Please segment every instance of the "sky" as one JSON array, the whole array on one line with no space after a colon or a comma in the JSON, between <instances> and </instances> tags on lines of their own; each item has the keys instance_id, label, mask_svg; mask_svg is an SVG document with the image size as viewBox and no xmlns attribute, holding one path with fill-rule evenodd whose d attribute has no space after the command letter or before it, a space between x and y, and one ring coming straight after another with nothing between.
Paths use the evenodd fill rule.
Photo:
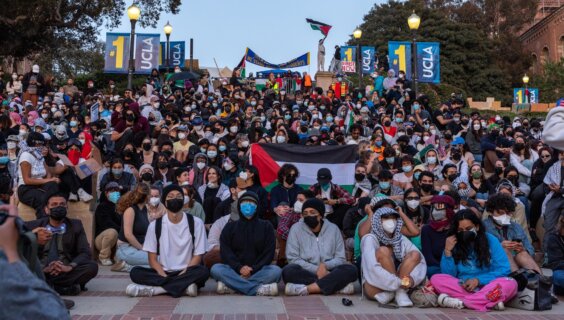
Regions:
<instances>
[{"instance_id":1,"label":"sky","mask_svg":"<svg viewBox=\"0 0 564 320\"><path fill-rule=\"evenodd\" d=\"M375 4L385 2L385 0L348 0L288 0L284 1L246 0L208 0L200 1L184 0L178 15L162 14L157 28L141 28L138 24L136 33L161 33L161 42L166 40L163 29L168 20L173 27L170 41L186 41L186 59L189 59L189 39L194 38L194 59L199 59L200 67L215 67L214 58L221 69L226 66L232 69L238 64L248 47L268 62L279 64L295 58L310 51L310 67L294 69L298 71L307 71L314 74L317 69L317 43L323 36L320 31L312 30L304 19L310 18L333 26L325 42L326 53L325 62L325 70L329 66L336 44L342 45L347 41L354 30L363 22L363 18ZM105 41L105 32L130 32L130 25L125 11L119 28L111 29L101 28L101 40ZM265 68L247 64L247 73L259 71Z\"/></svg>"}]
</instances>

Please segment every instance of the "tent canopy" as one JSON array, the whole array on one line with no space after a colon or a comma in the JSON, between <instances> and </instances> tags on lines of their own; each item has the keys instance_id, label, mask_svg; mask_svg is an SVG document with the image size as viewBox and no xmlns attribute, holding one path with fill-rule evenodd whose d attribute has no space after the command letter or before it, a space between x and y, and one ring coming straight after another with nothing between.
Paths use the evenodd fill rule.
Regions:
<instances>
[{"instance_id":1,"label":"tent canopy","mask_svg":"<svg viewBox=\"0 0 564 320\"><path fill-rule=\"evenodd\" d=\"M226 67L222 68L212 67L203 67L200 69L207 70L210 76L210 78L229 78L231 77L233 72L230 68Z\"/></svg>"}]
</instances>

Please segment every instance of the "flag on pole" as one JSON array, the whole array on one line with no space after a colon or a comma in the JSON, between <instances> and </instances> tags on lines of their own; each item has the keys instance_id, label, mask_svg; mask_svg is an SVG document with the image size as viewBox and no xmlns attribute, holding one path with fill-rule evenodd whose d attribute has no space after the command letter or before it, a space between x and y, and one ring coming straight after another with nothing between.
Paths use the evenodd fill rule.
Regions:
<instances>
[{"instance_id":1,"label":"flag on pole","mask_svg":"<svg viewBox=\"0 0 564 320\"><path fill-rule=\"evenodd\" d=\"M332 27L330 25L317 21L308 18L307 17L306 22L310 24L311 28L314 30L318 30L326 37Z\"/></svg>"},{"instance_id":2,"label":"flag on pole","mask_svg":"<svg viewBox=\"0 0 564 320\"><path fill-rule=\"evenodd\" d=\"M352 107L349 103L348 107L348 111L347 114L345 118L344 125L346 126L346 130L347 134L349 132L351 127L354 123L354 112Z\"/></svg>"},{"instance_id":3,"label":"flag on pole","mask_svg":"<svg viewBox=\"0 0 564 320\"><path fill-rule=\"evenodd\" d=\"M332 146L309 146L290 144L251 144L250 162L258 169L262 186L268 191L278 184L277 176L281 166L287 163L291 163L297 167L299 171L298 184L304 187L308 187L313 184L317 183L317 171L321 168L327 168L331 170L333 183L341 186L350 192L355 184L354 177L357 149L358 145Z\"/></svg>"},{"instance_id":4,"label":"flag on pole","mask_svg":"<svg viewBox=\"0 0 564 320\"><path fill-rule=\"evenodd\" d=\"M245 74L246 60L248 48L247 47L245 54L242 59L239 63L235 68L235 70L239 69L240 71L241 78L245 78L246 76Z\"/></svg>"}]
</instances>

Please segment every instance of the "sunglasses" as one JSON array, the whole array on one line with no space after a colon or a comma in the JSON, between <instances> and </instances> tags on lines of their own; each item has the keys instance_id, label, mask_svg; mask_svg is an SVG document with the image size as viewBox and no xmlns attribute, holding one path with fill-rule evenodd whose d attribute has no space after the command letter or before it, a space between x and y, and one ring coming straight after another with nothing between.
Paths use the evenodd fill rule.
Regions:
<instances>
[{"instance_id":1,"label":"sunglasses","mask_svg":"<svg viewBox=\"0 0 564 320\"><path fill-rule=\"evenodd\" d=\"M16 218L16 216L9 215L8 213L4 212L0 212L0 225L2 225L6 222L8 218Z\"/></svg>"}]
</instances>

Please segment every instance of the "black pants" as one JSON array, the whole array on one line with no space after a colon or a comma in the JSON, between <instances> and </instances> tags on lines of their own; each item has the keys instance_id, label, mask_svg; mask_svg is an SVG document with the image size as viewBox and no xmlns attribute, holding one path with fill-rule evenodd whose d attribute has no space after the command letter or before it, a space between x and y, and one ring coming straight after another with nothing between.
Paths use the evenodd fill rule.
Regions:
<instances>
[{"instance_id":1,"label":"black pants","mask_svg":"<svg viewBox=\"0 0 564 320\"><path fill-rule=\"evenodd\" d=\"M343 230L343 223L344 217L346 213L350 207L350 205L341 204L339 205L334 205L333 208L333 213L330 214L325 217L331 222L337 225L340 230Z\"/></svg>"},{"instance_id":2,"label":"black pants","mask_svg":"<svg viewBox=\"0 0 564 320\"><path fill-rule=\"evenodd\" d=\"M78 265L69 272L60 274L56 276L52 276L48 274L45 275L47 283L56 288L59 287L63 288L68 287L75 285L79 285L83 287L92 279L97 276L98 270L98 266L96 262L90 260L90 262L83 264Z\"/></svg>"},{"instance_id":3,"label":"black pants","mask_svg":"<svg viewBox=\"0 0 564 320\"><path fill-rule=\"evenodd\" d=\"M307 285L314 283L318 285L323 295L330 295L342 289L350 283L356 281L357 277L357 270L356 266L349 264L343 264L331 270L329 274L319 280L316 274L310 272L304 269L300 266L296 264L289 264L283 268L282 276L285 283L291 283Z\"/></svg>"},{"instance_id":4,"label":"black pants","mask_svg":"<svg viewBox=\"0 0 564 320\"><path fill-rule=\"evenodd\" d=\"M544 185L542 184L533 189L529 196L530 201L531 199L531 204L529 221L529 228L535 228L541 215L542 208L542 204L546 195L544 191Z\"/></svg>"},{"instance_id":5,"label":"black pants","mask_svg":"<svg viewBox=\"0 0 564 320\"><path fill-rule=\"evenodd\" d=\"M57 193L59 190L59 185L54 182L49 182L39 186L35 186L21 185L17 188L18 196L19 201L37 210L43 207L46 203L48 197L53 194Z\"/></svg>"},{"instance_id":6,"label":"black pants","mask_svg":"<svg viewBox=\"0 0 564 320\"><path fill-rule=\"evenodd\" d=\"M67 168L60 176L61 182L60 191L68 196L69 193L77 194L79 188L81 188L90 193L92 181L91 176L87 177L81 180L72 168Z\"/></svg>"},{"instance_id":7,"label":"black pants","mask_svg":"<svg viewBox=\"0 0 564 320\"><path fill-rule=\"evenodd\" d=\"M163 287L170 295L176 298L182 296L190 284L196 283L199 288L203 287L210 275L208 269L201 265L196 265L188 268L184 274L180 275L178 274L182 271L167 272L167 277L160 276L155 270L150 268L136 267L133 268L130 273L131 280L135 283L143 285Z\"/></svg>"}]
</instances>

